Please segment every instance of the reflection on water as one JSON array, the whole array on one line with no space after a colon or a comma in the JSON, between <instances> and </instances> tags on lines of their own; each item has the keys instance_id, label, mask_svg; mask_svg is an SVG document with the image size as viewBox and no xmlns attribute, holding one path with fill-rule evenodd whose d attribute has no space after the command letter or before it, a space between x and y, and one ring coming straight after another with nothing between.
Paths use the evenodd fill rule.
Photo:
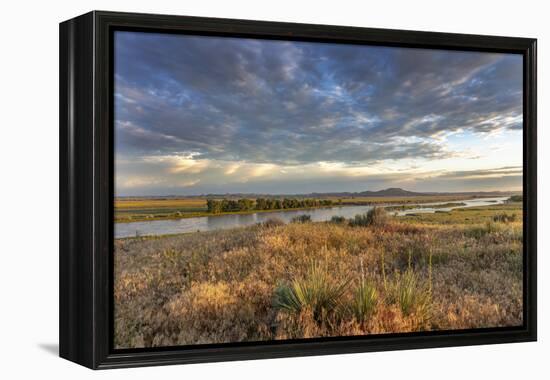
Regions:
<instances>
[{"instance_id":1,"label":"reflection on water","mask_svg":"<svg viewBox=\"0 0 550 380\"><path fill-rule=\"evenodd\" d=\"M115 238L131 237L136 236L170 234L217 230L246 226L266 221L271 218L277 218L287 223L296 216L306 214L310 216L312 221L317 222L330 220L334 215L352 219L355 215L365 213L374 206L363 206L344 206L303 210L292 210L263 212L250 214L237 214L201 217L172 220L160 220L123 223L115 223ZM437 210L448 211L458 208L502 204L507 197L488 198L457 201L457 203L465 203L465 205L446 208L429 208L425 207L444 204L449 202L438 202L422 204L423 207L396 212L400 216L413 213L432 213ZM391 204L395 206L401 204Z\"/></svg>"}]
</instances>

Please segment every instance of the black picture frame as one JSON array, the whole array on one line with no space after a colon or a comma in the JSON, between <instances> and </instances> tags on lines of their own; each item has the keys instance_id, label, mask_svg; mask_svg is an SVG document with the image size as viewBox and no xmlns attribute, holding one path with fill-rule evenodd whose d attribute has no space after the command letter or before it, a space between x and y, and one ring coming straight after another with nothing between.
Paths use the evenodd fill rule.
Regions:
<instances>
[{"instance_id":1,"label":"black picture frame","mask_svg":"<svg viewBox=\"0 0 550 380\"><path fill-rule=\"evenodd\" d=\"M97 369L314 355L535 341L537 336L536 249L537 220L536 137L536 39L394 30L194 17L94 11L60 23L60 279L60 356L90 368ZM114 350L112 345L113 277L113 129L112 125L113 107L113 49L112 38L114 30L135 30L174 33L342 43L512 53L523 54L523 86L523 182L524 200L524 311L523 326L517 327L446 331L251 343L243 343L143 349Z\"/></svg>"}]
</instances>

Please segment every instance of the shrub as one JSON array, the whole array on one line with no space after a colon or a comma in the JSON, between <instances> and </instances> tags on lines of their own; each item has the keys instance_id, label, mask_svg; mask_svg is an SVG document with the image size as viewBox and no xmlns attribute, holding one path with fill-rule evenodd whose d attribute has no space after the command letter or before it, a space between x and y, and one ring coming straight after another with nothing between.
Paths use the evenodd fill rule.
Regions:
<instances>
[{"instance_id":1,"label":"shrub","mask_svg":"<svg viewBox=\"0 0 550 380\"><path fill-rule=\"evenodd\" d=\"M465 231L465 235L471 237L478 239L490 234L497 233L502 230L502 226L492 220L488 220L485 224L479 225L474 225Z\"/></svg>"},{"instance_id":2,"label":"shrub","mask_svg":"<svg viewBox=\"0 0 550 380\"><path fill-rule=\"evenodd\" d=\"M373 314L375 310L377 304L378 298L378 294L376 288L370 283L362 279L359 285L356 289L354 295L351 305L351 310L353 314L357 321L364 322L370 318Z\"/></svg>"},{"instance_id":3,"label":"shrub","mask_svg":"<svg viewBox=\"0 0 550 380\"><path fill-rule=\"evenodd\" d=\"M281 226L283 226L285 223L281 219L277 218L270 218L260 224L264 227L269 228L271 228Z\"/></svg>"},{"instance_id":4,"label":"shrub","mask_svg":"<svg viewBox=\"0 0 550 380\"><path fill-rule=\"evenodd\" d=\"M378 207L374 207L365 214L356 215L349 225L356 226L384 226L389 222L390 218L389 214L382 208Z\"/></svg>"},{"instance_id":5,"label":"shrub","mask_svg":"<svg viewBox=\"0 0 550 380\"><path fill-rule=\"evenodd\" d=\"M365 213L366 214L361 214L355 215L355 217L354 218L350 220L350 226L367 226L369 225L367 220L367 214Z\"/></svg>"},{"instance_id":6,"label":"shrub","mask_svg":"<svg viewBox=\"0 0 550 380\"><path fill-rule=\"evenodd\" d=\"M506 201L509 202L523 202L523 196L521 195L513 195Z\"/></svg>"},{"instance_id":7,"label":"shrub","mask_svg":"<svg viewBox=\"0 0 550 380\"><path fill-rule=\"evenodd\" d=\"M339 216L333 216L330 220L331 223L340 224L341 224L345 223L346 219L345 217Z\"/></svg>"},{"instance_id":8,"label":"shrub","mask_svg":"<svg viewBox=\"0 0 550 380\"><path fill-rule=\"evenodd\" d=\"M505 212L501 213L500 213L493 216L493 221L496 222L508 223L509 222L515 222L517 217L517 215L515 214L508 214Z\"/></svg>"},{"instance_id":9,"label":"shrub","mask_svg":"<svg viewBox=\"0 0 550 380\"><path fill-rule=\"evenodd\" d=\"M308 274L304 277L293 280L290 285L285 284L281 285L276 289L275 296L275 307L288 311L292 313L299 314L305 311L311 312L315 321L319 323L330 313L334 312L338 306L341 298L348 286L348 282L338 282L331 278L326 269L314 263Z\"/></svg>"},{"instance_id":10,"label":"shrub","mask_svg":"<svg viewBox=\"0 0 550 380\"><path fill-rule=\"evenodd\" d=\"M291 221L293 223L304 223L311 222L311 216L306 214L302 214L292 218Z\"/></svg>"},{"instance_id":11,"label":"shrub","mask_svg":"<svg viewBox=\"0 0 550 380\"><path fill-rule=\"evenodd\" d=\"M500 232L502 228L496 223L491 221L487 221L485 224L486 233L489 234Z\"/></svg>"}]
</instances>

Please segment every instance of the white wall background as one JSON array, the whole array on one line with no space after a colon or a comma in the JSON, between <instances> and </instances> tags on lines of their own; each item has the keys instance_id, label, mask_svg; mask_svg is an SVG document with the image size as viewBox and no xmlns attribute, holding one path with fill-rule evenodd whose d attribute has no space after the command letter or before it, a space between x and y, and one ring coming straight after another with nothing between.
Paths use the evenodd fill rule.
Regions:
<instances>
[{"instance_id":1,"label":"white wall background","mask_svg":"<svg viewBox=\"0 0 550 380\"><path fill-rule=\"evenodd\" d=\"M550 75L549 71L550 29L545 1L516 0L512 1L442 0L324 1L274 0L270 1L220 0L175 1L163 0L128 0L120 1L92 0L45 2L20 0L3 2L1 23L0 94L2 98L0 117L0 201L0 235L3 243L0 248L0 376L5 379L48 377L73 379L100 378L156 379L184 378L206 379L210 378L271 379L304 378L312 379L373 378L441 379L494 378L504 379L541 378L550 375L549 355L550 347L548 305L550 261L545 256L550 246L547 230L550 204L542 198L549 188L549 175L544 163L549 161L550 133L545 129L546 105L549 101ZM58 22L94 9L266 20L449 32L535 37L539 39L539 118L539 342L532 343L284 359L105 371L94 372L57 357L58 322Z\"/></svg>"}]
</instances>

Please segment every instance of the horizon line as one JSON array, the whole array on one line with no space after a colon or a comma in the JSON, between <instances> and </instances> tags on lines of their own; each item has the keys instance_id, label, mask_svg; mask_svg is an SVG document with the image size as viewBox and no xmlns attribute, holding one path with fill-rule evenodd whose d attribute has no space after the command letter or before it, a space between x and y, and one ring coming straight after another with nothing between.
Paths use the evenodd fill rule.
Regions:
<instances>
[{"instance_id":1,"label":"horizon line","mask_svg":"<svg viewBox=\"0 0 550 380\"><path fill-rule=\"evenodd\" d=\"M145 195L144 194L138 195L114 195L115 198L126 197L202 197L216 195L225 195L229 196L234 195L259 195L282 196L299 196L315 194L321 195L340 194L358 194L368 192L373 193L396 189L416 194L425 195L448 194L472 194L495 193L508 193L523 192L523 189L515 190L508 189L506 190L488 190L466 191L412 191L401 188L387 188L379 190L348 191L309 192L305 193L277 193L255 192L244 192L216 193L216 192L196 194L167 194Z\"/></svg>"}]
</instances>

